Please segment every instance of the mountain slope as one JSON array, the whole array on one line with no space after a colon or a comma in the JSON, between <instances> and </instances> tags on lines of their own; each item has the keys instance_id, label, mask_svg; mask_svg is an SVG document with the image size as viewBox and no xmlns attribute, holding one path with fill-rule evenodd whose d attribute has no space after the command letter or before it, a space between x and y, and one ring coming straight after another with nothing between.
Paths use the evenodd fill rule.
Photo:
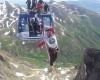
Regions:
<instances>
[{"instance_id":1,"label":"mountain slope","mask_svg":"<svg viewBox=\"0 0 100 80\"><path fill-rule=\"evenodd\" d=\"M100 48L100 15L98 15L98 14L88 10L75 5L69 4L65 2L59 2L57 3L53 3L50 5L53 12L56 16L56 20L55 25L56 29L56 33L58 40L60 48L60 52L58 56L57 62L57 66L62 66L77 65L81 63L83 54L85 48L89 47ZM1 21L0 36L0 41L2 45L2 49L7 51L13 54L25 59L33 64L37 65L40 67L48 67L48 59L47 54L45 49L44 49L41 51L37 46L38 41L32 42L33 41L29 42L21 41L16 38L16 33L15 35L17 25L17 21L18 15L19 13L24 11L24 9L18 6L15 7L10 4L7 1L5 5L8 8L5 8L1 11L7 11L1 15L0 14L2 22ZM13 16L8 16L8 19L4 16L5 14L8 15L14 11L17 7L17 12L14 12L16 14L13 14L14 18L11 17ZM11 24L11 22L14 21L12 26L7 27L7 23ZM9 11L8 7L10 7L11 10ZM5 22L6 25L2 26ZM11 19L12 21L8 21Z\"/></svg>"},{"instance_id":2,"label":"mountain slope","mask_svg":"<svg viewBox=\"0 0 100 80\"><path fill-rule=\"evenodd\" d=\"M9 53L2 50L0 50L0 80L24 80L22 79L27 80L50 80L58 78L61 80L66 80L64 79L68 80L67 79L73 80L73 79L76 75L77 71L74 67L66 68L57 68L58 72L48 73L47 71L49 70L46 68L42 69L42 68L40 69L36 68L38 67L34 65L29 63L30 62L28 62L13 55L12 55ZM67 77L68 76L70 77Z\"/></svg>"},{"instance_id":3,"label":"mountain slope","mask_svg":"<svg viewBox=\"0 0 100 80\"><path fill-rule=\"evenodd\" d=\"M58 35L59 41L59 43L61 47L61 52L60 56L58 60L62 60L65 63L69 62L72 63L77 64L81 62L84 50L84 49L89 47L100 48L100 25L99 27L100 23L100 15L97 14L93 12L86 9L82 8L78 6L68 4L68 3L63 2L61 3L60 3L53 5L52 10L53 8L53 12L55 12L56 16L57 16L61 19L56 22L57 33L60 35Z\"/></svg>"},{"instance_id":4,"label":"mountain slope","mask_svg":"<svg viewBox=\"0 0 100 80\"><path fill-rule=\"evenodd\" d=\"M76 2L70 2L72 3L80 6L85 8L89 9L98 13L100 13L100 0L80 0Z\"/></svg>"},{"instance_id":5,"label":"mountain slope","mask_svg":"<svg viewBox=\"0 0 100 80\"><path fill-rule=\"evenodd\" d=\"M10 28L15 26L18 24L16 22L18 21L18 17L19 13L24 11L24 8L16 6L13 4L6 1L5 2L4 4L0 4L0 28Z\"/></svg>"},{"instance_id":6,"label":"mountain slope","mask_svg":"<svg viewBox=\"0 0 100 80\"><path fill-rule=\"evenodd\" d=\"M49 63L48 64L48 59L47 54L45 49L41 50L42 49L39 49L37 45L38 41L22 41L17 39L16 36L16 31L18 18L18 14L21 12L26 11L25 9L19 6L15 6L6 2L6 3L2 5L2 9L0 11L0 55L0 79L5 80L14 80L12 79L19 80L33 80L33 78L36 80L43 80L45 76L45 78L54 78L54 76L60 76L60 78L68 80L68 77L72 80L71 78L74 78L77 71L74 67L74 69L68 68L69 69L63 68L58 69L58 70L60 74L55 74L53 73L52 75L47 74L43 68L40 72L40 70L35 70L33 69L48 67ZM86 48L91 47L100 49L100 15L96 13L80 7L75 5L69 4L65 2L57 2L59 3L54 3L50 4L52 10L56 17L55 26L56 30L56 34L58 39L60 50L57 61L56 60L57 67L66 67L75 66L79 65L82 61L84 50ZM5 59L2 61L1 55ZM34 75L34 73L38 73Z\"/></svg>"}]
</instances>

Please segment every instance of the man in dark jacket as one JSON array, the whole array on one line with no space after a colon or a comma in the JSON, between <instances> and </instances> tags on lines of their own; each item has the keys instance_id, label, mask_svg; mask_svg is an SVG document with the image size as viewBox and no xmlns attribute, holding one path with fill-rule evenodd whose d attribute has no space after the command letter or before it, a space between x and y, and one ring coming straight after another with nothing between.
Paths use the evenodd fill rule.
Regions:
<instances>
[{"instance_id":1,"label":"man in dark jacket","mask_svg":"<svg viewBox=\"0 0 100 80\"><path fill-rule=\"evenodd\" d=\"M31 8L31 0L27 0L26 2L28 10L32 9Z\"/></svg>"},{"instance_id":2,"label":"man in dark jacket","mask_svg":"<svg viewBox=\"0 0 100 80\"><path fill-rule=\"evenodd\" d=\"M44 11L46 14L49 10L49 6L46 2L44 5Z\"/></svg>"},{"instance_id":3,"label":"man in dark jacket","mask_svg":"<svg viewBox=\"0 0 100 80\"><path fill-rule=\"evenodd\" d=\"M36 7L37 1L38 0L32 0L32 5L31 9L34 9Z\"/></svg>"},{"instance_id":4,"label":"man in dark jacket","mask_svg":"<svg viewBox=\"0 0 100 80\"><path fill-rule=\"evenodd\" d=\"M34 20L33 18L31 22L33 29L34 34L36 37L39 30L39 24L37 18L34 18Z\"/></svg>"},{"instance_id":5,"label":"man in dark jacket","mask_svg":"<svg viewBox=\"0 0 100 80\"><path fill-rule=\"evenodd\" d=\"M42 13L44 8L44 4L43 0L39 0L36 7L37 8L37 12L38 14Z\"/></svg>"}]
</instances>

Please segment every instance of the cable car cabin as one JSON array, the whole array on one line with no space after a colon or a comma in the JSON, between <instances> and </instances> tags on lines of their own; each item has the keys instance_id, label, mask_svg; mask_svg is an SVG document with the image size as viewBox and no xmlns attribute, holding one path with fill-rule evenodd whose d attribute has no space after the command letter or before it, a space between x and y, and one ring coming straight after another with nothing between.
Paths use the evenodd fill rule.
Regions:
<instances>
[{"instance_id":1,"label":"cable car cabin","mask_svg":"<svg viewBox=\"0 0 100 80\"><path fill-rule=\"evenodd\" d=\"M52 17L52 15L50 14L41 14L36 17L35 18L36 13L32 12L28 14L20 14L19 17L18 28L18 32L17 37L18 37L22 40L34 40L41 39L43 36L44 31L45 31L53 27L54 23Z\"/></svg>"},{"instance_id":2,"label":"cable car cabin","mask_svg":"<svg viewBox=\"0 0 100 80\"><path fill-rule=\"evenodd\" d=\"M43 38L42 37L42 32L41 32L39 24L37 18L34 17L35 14L33 13L29 13L31 14L20 14L19 16L18 29L17 37L21 39L22 40L35 40Z\"/></svg>"},{"instance_id":3,"label":"cable car cabin","mask_svg":"<svg viewBox=\"0 0 100 80\"><path fill-rule=\"evenodd\" d=\"M42 23L45 31L53 27L54 27L54 22L51 14L41 14L40 16L42 19Z\"/></svg>"}]
</instances>

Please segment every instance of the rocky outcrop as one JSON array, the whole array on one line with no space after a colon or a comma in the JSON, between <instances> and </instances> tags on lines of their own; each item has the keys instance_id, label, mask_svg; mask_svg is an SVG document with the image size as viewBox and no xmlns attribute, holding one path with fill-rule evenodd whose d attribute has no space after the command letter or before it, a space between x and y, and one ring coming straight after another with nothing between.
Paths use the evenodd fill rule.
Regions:
<instances>
[{"instance_id":1,"label":"rocky outcrop","mask_svg":"<svg viewBox=\"0 0 100 80\"><path fill-rule=\"evenodd\" d=\"M77 73L77 70L74 66L65 68L63 67L56 68L56 66L54 67L52 72L49 72L48 66L47 68L41 68L41 69L39 68L34 64L28 62L27 60L23 59L22 59L7 52L2 50L0 50L0 80L73 80L75 77Z\"/></svg>"},{"instance_id":2,"label":"rocky outcrop","mask_svg":"<svg viewBox=\"0 0 100 80\"><path fill-rule=\"evenodd\" d=\"M79 71L75 80L100 80L100 50L98 50L93 48L89 48L87 49L86 49L84 57L84 64L79 67Z\"/></svg>"},{"instance_id":3,"label":"rocky outcrop","mask_svg":"<svg viewBox=\"0 0 100 80\"><path fill-rule=\"evenodd\" d=\"M0 56L0 61L5 62L5 60L3 56L1 54Z\"/></svg>"}]
</instances>

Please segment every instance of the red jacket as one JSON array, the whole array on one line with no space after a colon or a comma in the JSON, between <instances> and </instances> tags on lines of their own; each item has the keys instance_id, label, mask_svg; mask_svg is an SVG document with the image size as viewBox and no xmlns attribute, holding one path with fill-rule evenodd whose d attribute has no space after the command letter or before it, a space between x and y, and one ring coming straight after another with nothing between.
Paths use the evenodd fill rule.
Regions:
<instances>
[{"instance_id":1,"label":"red jacket","mask_svg":"<svg viewBox=\"0 0 100 80\"><path fill-rule=\"evenodd\" d=\"M38 44L39 48L44 48L45 44L45 42L44 41L40 41Z\"/></svg>"},{"instance_id":2,"label":"red jacket","mask_svg":"<svg viewBox=\"0 0 100 80\"><path fill-rule=\"evenodd\" d=\"M39 3L36 5L38 9L40 9L44 8L44 4L43 3Z\"/></svg>"},{"instance_id":3,"label":"red jacket","mask_svg":"<svg viewBox=\"0 0 100 80\"><path fill-rule=\"evenodd\" d=\"M51 29L50 27L50 30L54 35L55 31L54 27L53 26Z\"/></svg>"}]
</instances>

